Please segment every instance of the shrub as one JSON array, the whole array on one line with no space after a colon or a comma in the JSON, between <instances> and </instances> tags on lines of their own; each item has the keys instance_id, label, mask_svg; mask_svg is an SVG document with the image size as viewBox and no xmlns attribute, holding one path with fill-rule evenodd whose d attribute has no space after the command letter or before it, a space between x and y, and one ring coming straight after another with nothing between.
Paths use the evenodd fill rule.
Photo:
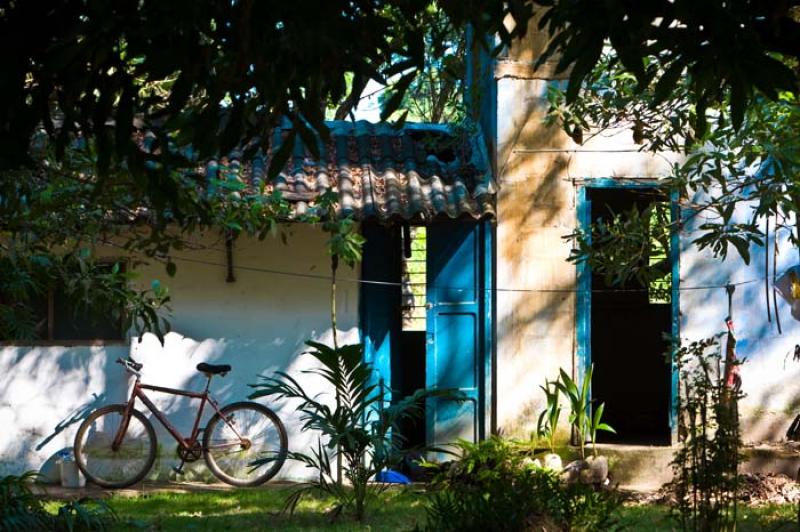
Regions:
<instances>
[{"instance_id":1,"label":"shrub","mask_svg":"<svg viewBox=\"0 0 800 532\"><path fill-rule=\"evenodd\" d=\"M728 362L716 336L680 346L675 355L675 363L679 372L681 385L677 407L679 433L682 441L673 458L674 479L672 485L677 499L672 513L682 530L704 530L712 531L735 530L737 515L737 495L739 480L740 443L738 412L738 401L743 396L738 387L730 384L730 376L739 362L734 359Z\"/></svg>"},{"instance_id":2,"label":"shrub","mask_svg":"<svg viewBox=\"0 0 800 532\"><path fill-rule=\"evenodd\" d=\"M0 478L0 531L30 531L34 530L75 531L106 530L116 519L114 512L105 502L86 499L69 502L59 507L58 512L54 515L46 511L40 498L33 493L29 485L38 477L33 471L19 476L11 475Z\"/></svg>"},{"instance_id":3,"label":"shrub","mask_svg":"<svg viewBox=\"0 0 800 532\"><path fill-rule=\"evenodd\" d=\"M616 492L609 490L597 490L590 485L564 483L556 472L538 467L530 461L523 450L512 442L495 437L477 444L462 442L457 444L462 456L442 470L434 479L426 510L427 520L426 527L430 530L466 530L509 531L534 529L587 531L614 528L620 500Z\"/></svg>"},{"instance_id":4,"label":"shrub","mask_svg":"<svg viewBox=\"0 0 800 532\"><path fill-rule=\"evenodd\" d=\"M288 458L296 460L317 471L317 479L299 488L287 500L286 510L292 512L303 496L311 491L320 490L334 497L337 503L332 513L334 517L344 510L351 510L357 519L363 520L369 503L375 496L386 488L386 484L371 482L377 473L400 464L408 453L399 447L400 441L395 433L401 419L421 414L420 402L427 397L444 396L456 398L455 392L448 390L420 390L402 399L387 405L388 392L382 385L374 383L372 366L363 360L363 347L357 344L333 348L314 342L306 342L313 349L308 353L316 358L321 366L305 371L324 379L335 393L335 404L329 405L319 394L307 392L294 378L283 372L277 372L275 377L262 377L260 382L251 386L257 390L250 395L251 399L266 396L298 401L296 410L300 412L304 430L318 431L317 446L306 452L289 451ZM254 465L267 463L275 458L269 457L256 461ZM343 480L337 471L336 463L341 459Z\"/></svg>"}]
</instances>

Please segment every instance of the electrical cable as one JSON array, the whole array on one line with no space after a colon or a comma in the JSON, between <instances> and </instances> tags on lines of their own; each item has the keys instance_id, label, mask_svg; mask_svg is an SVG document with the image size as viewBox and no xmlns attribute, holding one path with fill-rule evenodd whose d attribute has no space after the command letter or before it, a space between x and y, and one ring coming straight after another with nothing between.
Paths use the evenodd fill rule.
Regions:
<instances>
[{"instance_id":1,"label":"electrical cable","mask_svg":"<svg viewBox=\"0 0 800 532\"><path fill-rule=\"evenodd\" d=\"M238 265L233 269L284 276L320 280L331 281L331 276L326 275L287 271L249 266ZM485 288L484 291L529 293L581 293L585 290L577 289L549 289L501 288ZM677 291L706 290L724 288L729 285L738 286L761 282L764 278L757 278L738 282L715 285L679 286ZM391 287L403 287L403 282L370 280L366 279L343 278L337 277L337 281L342 281L354 284L360 284ZM173 255L170 260L186 262L222 268L228 268L225 264L216 262ZM647 292L649 289L592 289L591 292L596 293L621 292L636 293ZM461 287L425 285L436 289L467 290Z\"/></svg>"}]
</instances>

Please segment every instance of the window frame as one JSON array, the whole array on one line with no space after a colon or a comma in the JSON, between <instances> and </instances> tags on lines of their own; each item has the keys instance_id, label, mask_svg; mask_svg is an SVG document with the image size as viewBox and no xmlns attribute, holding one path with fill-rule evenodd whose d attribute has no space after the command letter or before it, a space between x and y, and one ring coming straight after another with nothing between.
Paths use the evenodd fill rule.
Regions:
<instances>
[{"instance_id":1,"label":"window frame","mask_svg":"<svg viewBox=\"0 0 800 532\"><path fill-rule=\"evenodd\" d=\"M0 341L0 347L51 347L55 346L72 347L86 346L90 347L105 346L127 346L129 342L128 331L124 329L124 319L119 324L119 332L120 338L109 339L101 338L73 339L55 339L55 288L47 291L47 304L45 337L31 340L10 340ZM112 265L118 263L127 270L131 261L126 257L116 257L111 256L100 258L96 263Z\"/></svg>"}]
</instances>

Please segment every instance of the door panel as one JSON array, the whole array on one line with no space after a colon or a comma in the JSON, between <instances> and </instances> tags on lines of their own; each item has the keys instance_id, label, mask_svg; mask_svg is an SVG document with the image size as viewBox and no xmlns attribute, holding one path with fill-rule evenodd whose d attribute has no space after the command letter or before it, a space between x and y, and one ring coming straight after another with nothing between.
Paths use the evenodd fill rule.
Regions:
<instances>
[{"instance_id":1,"label":"door panel","mask_svg":"<svg viewBox=\"0 0 800 532\"><path fill-rule=\"evenodd\" d=\"M480 384L482 368L478 358L482 347L481 300L483 270L481 266L482 248L482 229L479 223L449 222L428 226L428 260L427 271L428 291L426 375L427 389L457 389L467 398L463 401L438 398L430 399L426 406L428 443L435 446L452 443L459 438L475 442L478 438Z\"/></svg>"},{"instance_id":2,"label":"door panel","mask_svg":"<svg viewBox=\"0 0 800 532\"><path fill-rule=\"evenodd\" d=\"M392 379L391 370L392 352L397 350L400 325L400 289L397 283L400 277L400 255L399 232L396 227L387 227L366 222L362 227L362 232L366 239L363 252L361 279L365 281L379 281L375 285L368 282L361 285L360 307L362 335L365 349L365 359L372 364L375 371L376 382L382 379L387 390L391 388ZM390 391L386 400L391 401Z\"/></svg>"}]
</instances>

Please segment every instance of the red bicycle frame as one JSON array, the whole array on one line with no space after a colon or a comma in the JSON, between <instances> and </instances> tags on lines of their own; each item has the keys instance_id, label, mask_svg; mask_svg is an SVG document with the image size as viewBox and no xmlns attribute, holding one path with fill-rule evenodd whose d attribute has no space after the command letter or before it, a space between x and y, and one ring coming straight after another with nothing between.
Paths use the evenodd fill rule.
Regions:
<instances>
[{"instance_id":1,"label":"red bicycle frame","mask_svg":"<svg viewBox=\"0 0 800 532\"><path fill-rule=\"evenodd\" d=\"M125 409L122 422L112 444L112 448L115 452L120 448L124 436L127 431L131 415L136 399L139 398L142 402L178 443L181 448L185 450L193 449L197 441L200 430L200 423L205 406L208 402L216 412L239 438L239 442L223 444L214 447L228 447L238 445L248 446L247 440L240 435L233 424L223 416L216 400L210 395L209 390L211 375L209 375L204 392L195 392L144 384L140 382L138 374ZM192 399L199 399L200 403L190 436L185 439L180 433L169 421L165 414L147 397L143 390L147 390L174 395L188 397Z\"/></svg>"}]
</instances>

